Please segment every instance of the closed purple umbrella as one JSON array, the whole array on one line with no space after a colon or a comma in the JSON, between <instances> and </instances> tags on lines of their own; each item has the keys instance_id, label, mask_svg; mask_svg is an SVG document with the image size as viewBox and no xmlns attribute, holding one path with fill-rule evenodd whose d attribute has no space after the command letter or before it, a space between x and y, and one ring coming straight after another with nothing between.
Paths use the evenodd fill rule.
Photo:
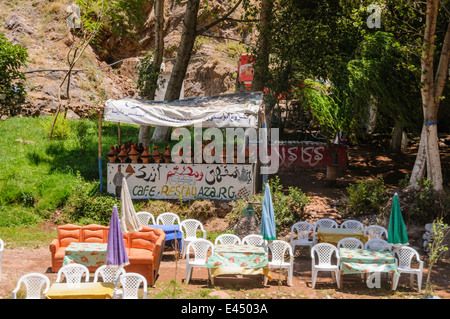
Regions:
<instances>
[{"instance_id":1,"label":"closed purple umbrella","mask_svg":"<svg viewBox=\"0 0 450 319\"><path fill-rule=\"evenodd\" d=\"M114 205L112 213L108 235L107 249L106 260L106 265L114 267L123 267L129 264L128 256L126 250L120 223L119 218L117 205Z\"/></svg>"}]
</instances>

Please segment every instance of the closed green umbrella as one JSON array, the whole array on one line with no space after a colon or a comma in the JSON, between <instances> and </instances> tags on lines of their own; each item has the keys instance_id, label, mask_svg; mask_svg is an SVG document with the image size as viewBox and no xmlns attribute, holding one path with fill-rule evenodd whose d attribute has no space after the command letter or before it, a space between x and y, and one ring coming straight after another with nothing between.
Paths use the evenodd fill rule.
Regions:
<instances>
[{"instance_id":1,"label":"closed green umbrella","mask_svg":"<svg viewBox=\"0 0 450 319\"><path fill-rule=\"evenodd\" d=\"M390 218L389 222L388 237L388 243L392 243L394 247L398 247L404 245L408 245L408 237L405 224L402 215L398 195L399 194L395 193L393 199Z\"/></svg>"}]
</instances>

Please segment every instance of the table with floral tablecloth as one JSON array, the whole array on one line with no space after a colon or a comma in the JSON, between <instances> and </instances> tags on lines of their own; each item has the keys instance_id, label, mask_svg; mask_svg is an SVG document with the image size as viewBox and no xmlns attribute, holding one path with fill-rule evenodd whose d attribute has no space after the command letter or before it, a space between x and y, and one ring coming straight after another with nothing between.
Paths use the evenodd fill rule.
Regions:
<instances>
[{"instance_id":1,"label":"table with floral tablecloth","mask_svg":"<svg viewBox=\"0 0 450 319\"><path fill-rule=\"evenodd\" d=\"M99 267L105 264L106 260L107 243L88 243L84 242L80 243L76 242L73 242L68 245L65 250L65 254L63 262L63 266L72 263L76 263L85 265L87 267Z\"/></svg>"},{"instance_id":2,"label":"table with floral tablecloth","mask_svg":"<svg viewBox=\"0 0 450 319\"><path fill-rule=\"evenodd\" d=\"M205 265L205 267L210 269L213 278L219 275L263 275L267 277L271 280L270 272L268 266L268 258L264 246L242 245L215 245L213 254L208 259Z\"/></svg>"},{"instance_id":3,"label":"table with floral tablecloth","mask_svg":"<svg viewBox=\"0 0 450 319\"><path fill-rule=\"evenodd\" d=\"M395 263L395 259L393 255L390 251L384 251L365 249L344 248L340 248L339 252L340 254L340 263L341 283L344 274L353 274L388 273L398 277L399 274Z\"/></svg>"}]
</instances>

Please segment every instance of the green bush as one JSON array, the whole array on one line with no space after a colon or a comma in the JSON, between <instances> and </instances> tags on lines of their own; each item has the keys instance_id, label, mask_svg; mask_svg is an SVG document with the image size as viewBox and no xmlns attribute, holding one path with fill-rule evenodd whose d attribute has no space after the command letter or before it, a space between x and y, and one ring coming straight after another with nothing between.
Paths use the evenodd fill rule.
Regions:
<instances>
[{"instance_id":1,"label":"green bush","mask_svg":"<svg viewBox=\"0 0 450 319\"><path fill-rule=\"evenodd\" d=\"M94 223L104 225L108 225L110 221L112 209L115 203L120 210L120 200L115 196L108 194L98 194L97 190L99 185L85 182L78 173L76 182L72 186L72 191L65 204L62 211L66 218L71 221L76 223L85 224Z\"/></svg>"},{"instance_id":2,"label":"green bush","mask_svg":"<svg viewBox=\"0 0 450 319\"><path fill-rule=\"evenodd\" d=\"M443 193L434 190L432 180L425 178L418 183L420 188L416 191L412 201L409 205L409 211L407 213L408 217L418 221L427 222L431 219L438 218L442 218L446 223L449 219L450 205L450 195Z\"/></svg>"},{"instance_id":3,"label":"green bush","mask_svg":"<svg viewBox=\"0 0 450 319\"><path fill-rule=\"evenodd\" d=\"M382 177L378 176L375 180L363 180L359 182L352 184L347 187L348 194L347 202L345 206L346 212L350 214L361 215L369 214L374 213L381 213L386 194L384 187L384 182Z\"/></svg>"},{"instance_id":4,"label":"green bush","mask_svg":"<svg viewBox=\"0 0 450 319\"><path fill-rule=\"evenodd\" d=\"M9 42L4 35L0 33L0 114L15 115L18 110L17 106L22 99L26 94L23 83L25 80L25 76L21 69L27 64L28 52L20 45Z\"/></svg>"}]
</instances>

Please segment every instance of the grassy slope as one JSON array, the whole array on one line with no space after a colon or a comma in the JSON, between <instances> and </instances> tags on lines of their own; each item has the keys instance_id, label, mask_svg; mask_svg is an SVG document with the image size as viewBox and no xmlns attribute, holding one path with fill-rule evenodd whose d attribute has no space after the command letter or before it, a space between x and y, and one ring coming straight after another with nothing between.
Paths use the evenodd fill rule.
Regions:
<instances>
[{"instance_id":1,"label":"grassy slope","mask_svg":"<svg viewBox=\"0 0 450 319\"><path fill-rule=\"evenodd\" d=\"M70 194L73 186L80 182L97 183L99 178L98 169L98 130L96 121L86 121L88 129L84 136L85 144L84 153L77 139L76 120L68 120L66 125L57 131L59 135L68 134L65 138L49 141L48 136L48 130L53 117L46 118L10 118L0 123L0 231L2 236L6 233L12 234L11 229L17 227L32 226L48 217L54 211L62 206ZM104 183L106 178L106 155L110 145L117 144L117 124L105 122L102 130L103 140L103 169ZM138 135L138 126L122 125L121 132L123 140L135 140Z\"/></svg>"}]
</instances>

